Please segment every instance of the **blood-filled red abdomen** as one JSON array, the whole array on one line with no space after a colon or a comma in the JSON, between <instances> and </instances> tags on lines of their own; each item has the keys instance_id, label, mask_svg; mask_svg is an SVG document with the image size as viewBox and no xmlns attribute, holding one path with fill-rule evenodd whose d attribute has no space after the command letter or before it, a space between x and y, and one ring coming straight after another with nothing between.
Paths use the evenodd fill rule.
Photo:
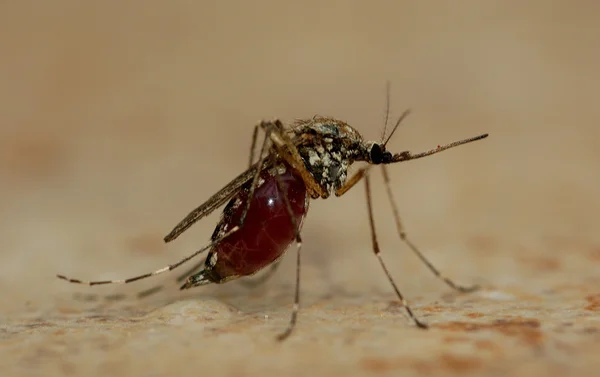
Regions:
<instances>
[{"instance_id":1,"label":"blood-filled red abdomen","mask_svg":"<svg viewBox=\"0 0 600 377\"><path fill-rule=\"evenodd\" d=\"M279 191L273 169L261 173L259 183L255 190L251 204L244 223L239 230L221 241L212 249L206 261L218 281L229 279L240 276L250 275L269 265L281 257L295 239L295 232L281 192ZM306 187L300 176L287 166L284 172L281 167L278 173L282 189L284 190L291 207L297 225L300 229L308 209L308 200ZM247 182L242 188L236 197L230 200L224 210L223 216L213 234L213 240L228 231L238 224L248 200L251 182Z\"/></svg>"}]
</instances>

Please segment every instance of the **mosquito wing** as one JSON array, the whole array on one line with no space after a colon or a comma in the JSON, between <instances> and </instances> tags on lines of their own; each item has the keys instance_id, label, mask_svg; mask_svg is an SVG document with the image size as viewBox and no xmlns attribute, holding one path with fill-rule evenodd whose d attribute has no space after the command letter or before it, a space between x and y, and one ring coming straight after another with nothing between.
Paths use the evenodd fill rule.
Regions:
<instances>
[{"instance_id":1,"label":"mosquito wing","mask_svg":"<svg viewBox=\"0 0 600 377\"><path fill-rule=\"evenodd\" d=\"M212 213L217 208L233 197L240 189L242 185L251 180L257 172L258 164L258 162L235 178L224 187L212 196L205 202L192 211L182 220L177 224L169 234L164 237L164 242L169 242L175 239L200 219ZM268 168L270 164L265 160L263 164L263 169Z\"/></svg>"}]
</instances>

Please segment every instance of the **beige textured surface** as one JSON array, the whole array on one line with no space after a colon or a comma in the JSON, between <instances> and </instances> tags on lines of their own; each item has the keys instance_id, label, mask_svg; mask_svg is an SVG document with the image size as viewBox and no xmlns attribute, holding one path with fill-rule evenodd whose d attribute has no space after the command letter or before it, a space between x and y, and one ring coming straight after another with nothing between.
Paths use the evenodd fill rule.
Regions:
<instances>
[{"instance_id":1,"label":"beige textured surface","mask_svg":"<svg viewBox=\"0 0 600 377\"><path fill-rule=\"evenodd\" d=\"M140 2L13 1L0 4L0 367L3 375L142 376L466 375L593 376L600 368L600 222L599 127L600 7L597 2L496 1L430 2L310 2L292 5L274 1L213 6L208 2ZM375 180L377 221L385 260L418 315L433 326L427 333L411 327L371 252L362 186L341 198L313 202L305 227L302 295L303 305L296 333L284 344L274 343L274 336L286 326L292 299L294 258L288 254L279 273L266 286L250 291L235 282L180 294L172 283L173 274L129 286L87 288L56 280L55 273L98 279L126 277L168 264L206 242L215 224L215 214L166 247L160 239L184 215L245 167L252 125L261 118L291 119L322 114L342 118L374 140L382 130L385 80L392 80L392 111L396 116L409 105L414 112L391 142L392 149L417 151L482 132L490 132L490 139L426 159L393 167L394 188L409 235L446 274L464 283L479 282L486 288L472 295L457 295L433 277L397 238L378 174ZM143 301L76 301L73 293L129 294L163 281L168 287L163 293Z\"/></svg>"}]
</instances>

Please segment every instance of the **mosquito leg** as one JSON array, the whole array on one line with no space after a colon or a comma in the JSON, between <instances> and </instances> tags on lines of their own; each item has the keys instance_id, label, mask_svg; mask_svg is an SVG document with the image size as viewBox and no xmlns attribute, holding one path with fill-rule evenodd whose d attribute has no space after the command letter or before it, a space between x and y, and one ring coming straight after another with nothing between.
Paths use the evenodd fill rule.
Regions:
<instances>
[{"instance_id":1,"label":"mosquito leg","mask_svg":"<svg viewBox=\"0 0 600 377\"><path fill-rule=\"evenodd\" d=\"M105 300L110 301L121 301L131 296L128 295L108 295L102 296L95 294L89 294L83 295L79 294L75 294L74 299L78 301L98 301L101 297ZM155 294L163 290L166 285L157 285L150 288L140 291L135 294L136 298L141 299L146 298ZM179 283L184 280L198 270L206 263L202 260L189 269L184 273L180 274L176 279L176 282Z\"/></svg>"},{"instance_id":2,"label":"mosquito leg","mask_svg":"<svg viewBox=\"0 0 600 377\"><path fill-rule=\"evenodd\" d=\"M369 220L372 239L372 244L373 250L379 261L381 266L383 269L397 296L413 321L417 327L424 329L428 328L428 325L420 321L416 318L407 302L399 290L387 268L380 254L380 250L376 234L373 214L369 175L365 175L365 183Z\"/></svg>"},{"instance_id":3,"label":"mosquito leg","mask_svg":"<svg viewBox=\"0 0 600 377\"><path fill-rule=\"evenodd\" d=\"M285 189L282 184L280 177L276 173L275 178L278 190L281 194L292 225L295 233L296 245L297 246L296 275L294 302L290 319L287 329L276 337L278 341L283 341L291 334L296 324L298 314L300 307L300 283L301 261L301 255L302 241L299 226L294 215L288 198ZM271 158L274 158L272 154Z\"/></svg>"},{"instance_id":4,"label":"mosquito leg","mask_svg":"<svg viewBox=\"0 0 600 377\"><path fill-rule=\"evenodd\" d=\"M454 289L461 292L472 292L480 288L478 285L466 286L458 285L450 279L442 275L438 269L434 267L432 263L424 256L412 242L408 239L401 222L397 205L391 189L389 174L385 165L381 165L388 198L390 202L395 220L398 233L402 241L406 243L409 247L428 268L435 276L445 282L449 286Z\"/></svg>"},{"instance_id":5,"label":"mosquito leg","mask_svg":"<svg viewBox=\"0 0 600 377\"><path fill-rule=\"evenodd\" d=\"M297 249L296 280L294 302L290 319L288 326L284 332L278 335L277 340L282 341L288 337L292 332L296 324L299 310L300 298L300 283L301 249L302 243L299 226L295 217L284 187L278 174L275 174L275 179L278 191L282 196L291 224L295 232L295 238ZM242 281L247 286L255 286L263 283L276 273L275 272L280 264L280 259L272 264L266 274L256 281ZM282 125L272 125L277 128L266 127L267 133L266 138L269 138L270 133L274 130L283 130ZM271 165L277 167L275 154L271 153L269 157Z\"/></svg>"},{"instance_id":6,"label":"mosquito leg","mask_svg":"<svg viewBox=\"0 0 600 377\"><path fill-rule=\"evenodd\" d=\"M295 327L300 306L300 274L302 241L299 226L295 217L284 187L278 174L276 172L275 179L278 190L281 195L286 207L291 224L295 232L295 237L297 249L296 274L296 278L294 302L290 319L288 326L284 332L278 335L277 340L282 341L289 337ZM266 134L265 139L261 153L262 160L267 140L271 140L270 137L272 132L283 132L283 126L278 120L276 123L268 125L265 123L262 124L264 129L266 129ZM252 282L244 282L247 286L252 285L256 286L268 280L275 272L281 261L276 261L267 272L260 280ZM275 154L270 152L269 157L271 165L277 167ZM302 159L293 165L303 164Z\"/></svg>"},{"instance_id":7,"label":"mosquito leg","mask_svg":"<svg viewBox=\"0 0 600 377\"><path fill-rule=\"evenodd\" d=\"M277 341L282 341L286 339L292 332L296 324L297 320L298 313L300 308L300 283L301 249L302 243L301 239L298 234L296 242L297 248L296 272L295 295L289 324L285 331L277 336Z\"/></svg>"},{"instance_id":8,"label":"mosquito leg","mask_svg":"<svg viewBox=\"0 0 600 377\"><path fill-rule=\"evenodd\" d=\"M252 136L249 159L249 167L251 167L253 163L256 144L258 132L260 126L259 125L255 125Z\"/></svg>"},{"instance_id":9,"label":"mosquito leg","mask_svg":"<svg viewBox=\"0 0 600 377\"><path fill-rule=\"evenodd\" d=\"M177 262L151 272L146 273L136 276L124 279L95 281L88 281L70 278L63 275L57 274L58 278L69 282L78 284L89 285L122 284L127 284L153 276L168 272L178 267L217 244L223 239L229 236L239 230L239 226L235 226L229 231L221 237L212 241L212 242L193 253L183 258Z\"/></svg>"},{"instance_id":10,"label":"mosquito leg","mask_svg":"<svg viewBox=\"0 0 600 377\"><path fill-rule=\"evenodd\" d=\"M362 179L364 178L371 166L371 165L368 166L360 169L348 179L347 180L342 187L338 188L335 192L335 195L339 197L346 193L348 191L354 186Z\"/></svg>"},{"instance_id":11,"label":"mosquito leg","mask_svg":"<svg viewBox=\"0 0 600 377\"><path fill-rule=\"evenodd\" d=\"M328 198L328 193L322 189L313 176L307 169L296 147L293 142L285 132L284 127L280 120L276 120L272 122L263 122L259 125L265 130L271 130L270 138L273 142L274 148L283 159L291 166L296 169L301 176L307 187L312 197Z\"/></svg>"},{"instance_id":12,"label":"mosquito leg","mask_svg":"<svg viewBox=\"0 0 600 377\"><path fill-rule=\"evenodd\" d=\"M76 294L74 298L79 301L97 301L101 297L106 300L115 301L120 301L131 296L126 295L112 295L102 296L94 294L85 294L87 295ZM164 284L160 285L157 285L147 289L137 292L135 295L137 299L143 299L153 295L163 290L165 286ZM204 259L193 266L193 267L188 269L187 271L181 274L176 278L176 282L179 283L184 280L198 270L205 264Z\"/></svg>"}]
</instances>

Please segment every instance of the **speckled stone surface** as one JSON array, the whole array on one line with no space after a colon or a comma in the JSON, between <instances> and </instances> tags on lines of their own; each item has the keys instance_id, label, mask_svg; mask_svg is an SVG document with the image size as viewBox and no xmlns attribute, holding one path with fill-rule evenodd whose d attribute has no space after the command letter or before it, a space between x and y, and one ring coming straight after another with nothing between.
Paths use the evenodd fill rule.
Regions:
<instances>
[{"instance_id":1,"label":"speckled stone surface","mask_svg":"<svg viewBox=\"0 0 600 377\"><path fill-rule=\"evenodd\" d=\"M445 376L597 376L600 369L600 174L600 109L597 104L600 75L598 5L467 1L460 3L388 2L286 5L272 1L219 6L201 2L99 2L87 4L56 0L48 3L9 2L0 6L0 285L0 368L2 376ZM263 118L288 120L320 114L340 117L372 140L381 136L386 80L392 80L392 118L410 106L413 112L388 145L393 151L418 151L488 131L489 139L425 159L391 167L393 189L409 236L444 274L463 284L479 283L483 289L471 294L456 293L434 277L398 238L379 172L373 174L375 217L385 262L418 316L432 327L426 332L412 326L371 251L363 187L359 185L341 198L313 201L305 223L302 268L302 307L295 333L282 344L274 339L287 325L293 299L294 253L287 254L278 273L266 284L251 290L237 282L180 292L174 280L178 271L126 286L84 287L57 280L57 272L83 279L124 278L168 265L205 244L218 218L216 212L167 246L161 239L183 216L245 168L253 124ZM161 292L138 301L134 293L164 283Z\"/></svg>"}]
</instances>

